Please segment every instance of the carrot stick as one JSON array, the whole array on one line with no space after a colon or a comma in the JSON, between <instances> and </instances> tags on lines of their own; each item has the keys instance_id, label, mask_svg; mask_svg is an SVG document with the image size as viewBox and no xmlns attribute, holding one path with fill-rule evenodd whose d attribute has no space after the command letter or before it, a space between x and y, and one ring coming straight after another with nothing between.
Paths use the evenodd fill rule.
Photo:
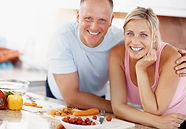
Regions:
<instances>
[{"instance_id":1,"label":"carrot stick","mask_svg":"<svg viewBox=\"0 0 186 129\"><path fill-rule=\"evenodd\" d=\"M80 111L74 111L73 115L76 116L83 116L96 115L100 112L99 111L97 108L93 108L89 109Z\"/></svg>"}]
</instances>

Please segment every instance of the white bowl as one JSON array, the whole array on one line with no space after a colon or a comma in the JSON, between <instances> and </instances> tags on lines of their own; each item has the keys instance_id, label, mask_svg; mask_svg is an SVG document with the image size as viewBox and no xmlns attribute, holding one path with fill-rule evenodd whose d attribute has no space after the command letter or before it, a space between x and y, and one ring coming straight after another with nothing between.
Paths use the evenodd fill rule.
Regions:
<instances>
[{"instance_id":1,"label":"white bowl","mask_svg":"<svg viewBox=\"0 0 186 129\"><path fill-rule=\"evenodd\" d=\"M28 88L29 83L30 84L28 81L22 80L0 80L0 90L4 91L9 92L9 91L14 93L15 94L19 94L24 95Z\"/></svg>"},{"instance_id":2,"label":"white bowl","mask_svg":"<svg viewBox=\"0 0 186 129\"><path fill-rule=\"evenodd\" d=\"M96 123L96 125L81 125L73 124L65 122L61 119L60 120L60 121L65 128L66 129L98 129L100 125L100 123L96 120L89 118L90 120ZM85 119L83 118L82 118L83 120Z\"/></svg>"}]
</instances>

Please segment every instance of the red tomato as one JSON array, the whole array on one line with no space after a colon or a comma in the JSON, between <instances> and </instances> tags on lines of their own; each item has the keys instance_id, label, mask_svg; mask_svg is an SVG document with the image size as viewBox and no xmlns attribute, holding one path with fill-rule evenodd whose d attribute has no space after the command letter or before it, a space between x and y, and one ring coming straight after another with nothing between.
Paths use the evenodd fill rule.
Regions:
<instances>
[{"instance_id":1,"label":"red tomato","mask_svg":"<svg viewBox=\"0 0 186 129\"><path fill-rule=\"evenodd\" d=\"M111 121L112 120L112 116L108 115L106 118L107 121Z\"/></svg>"}]
</instances>

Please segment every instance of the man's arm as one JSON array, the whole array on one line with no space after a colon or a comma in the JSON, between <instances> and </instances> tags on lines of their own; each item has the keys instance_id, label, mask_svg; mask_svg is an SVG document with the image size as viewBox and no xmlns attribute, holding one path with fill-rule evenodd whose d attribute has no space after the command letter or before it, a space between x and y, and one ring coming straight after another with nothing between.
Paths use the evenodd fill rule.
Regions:
<instances>
[{"instance_id":1,"label":"man's arm","mask_svg":"<svg viewBox=\"0 0 186 129\"><path fill-rule=\"evenodd\" d=\"M182 78L182 76L186 76L186 50L180 50L182 49L178 50L178 52L183 56L181 57L177 60L176 61L177 66L175 67L177 75L178 73L180 77L181 76Z\"/></svg>"},{"instance_id":2,"label":"man's arm","mask_svg":"<svg viewBox=\"0 0 186 129\"><path fill-rule=\"evenodd\" d=\"M57 84L62 95L67 106L73 107L77 107L81 109L95 108L93 107L95 107L101 110L102 109L103 109L107 112L112 112L112 110L111 106L110 101L104 99L98 96L85 92L80 91L79 88L79 80L77 71L72 73L66 74L54 74L54 77Z\"/></svg>"}]
</instances>

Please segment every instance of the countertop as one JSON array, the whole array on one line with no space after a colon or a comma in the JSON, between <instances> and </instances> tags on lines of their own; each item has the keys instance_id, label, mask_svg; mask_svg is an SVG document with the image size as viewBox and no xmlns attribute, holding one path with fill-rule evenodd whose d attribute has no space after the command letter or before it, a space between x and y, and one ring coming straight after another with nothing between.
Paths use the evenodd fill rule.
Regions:
<instances>
[{"instance_id":1,"label":"countertop","mask_svg":"<svg viewBox=\"0 0 186 129\"><path fill-rule=\"evenodd\" d=\"M28 102L31 100L27 97L29 96L34 98L34 99L38 104L43 106L43 109L37 109L34 107L29 108L24 106L23 106L22 110L18 111L6 110L0 110L0 129L12 129L16 128L23 129L56 129L56 125L60 122L58 118L50 116L45 113L46 110L57 109L61 108L63 106L64 108L64 102L59 100L54 99L42 96L32 93L28 93L23 97L24 101L23 99L24 102ZM137 124L134 125L136 126L128 129L152 129L152 128ZM119 120L119 119L113 118L113 120L115 119L115 121L119 121L121 122L116 124L121 124L119 128L117 129L122 129L122 125L124 121ZM112 125L112 123L109 124Z\"/></svg>"}]
</instances>

